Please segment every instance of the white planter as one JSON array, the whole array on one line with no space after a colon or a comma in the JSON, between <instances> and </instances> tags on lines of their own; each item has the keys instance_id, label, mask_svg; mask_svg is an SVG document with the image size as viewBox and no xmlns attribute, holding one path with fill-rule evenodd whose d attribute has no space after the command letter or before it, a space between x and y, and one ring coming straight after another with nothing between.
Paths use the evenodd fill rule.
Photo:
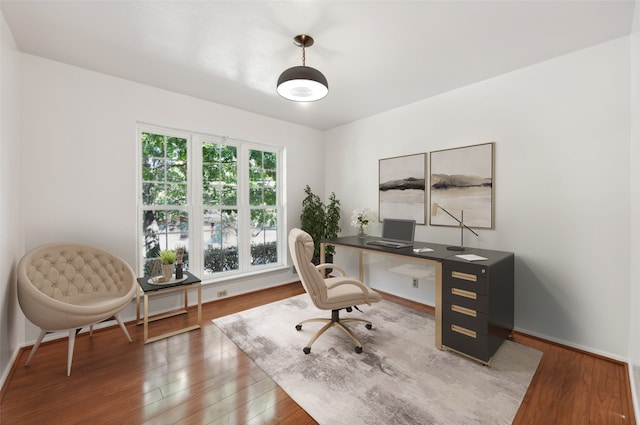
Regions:
<instances>
[{"instance_id":1,"label":"white planter","mask_svg":"<svg viewBox=\"0 0 640 425\"><path fill-rule=\"evenodd\" d=\"M173 273L173 269L174 265L172 264L162 264L162 275L164 280L165 278L165 281L171 280Z\"/></svg>"}]
</instances>

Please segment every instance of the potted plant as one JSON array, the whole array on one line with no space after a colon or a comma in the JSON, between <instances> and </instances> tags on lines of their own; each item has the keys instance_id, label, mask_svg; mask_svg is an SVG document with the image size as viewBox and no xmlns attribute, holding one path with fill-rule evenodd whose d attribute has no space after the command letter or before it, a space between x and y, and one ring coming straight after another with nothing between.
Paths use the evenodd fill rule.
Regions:
<instances>
[{"instance_id":1,"label":"potted plant","mask_svg":"<svg viewBox=\"0 0 640 425\"><path fill-rule=\"evenodd\" d=\"M338 237L338 233L342 230L339 225L340 217L340 201L336 197L335 193L332 192L329 198L329 202L326 207L325 212L325 233L324 238L329 239ZM327 246L325 254L327 258L332 258L335 251L335 246Z\"/></svg>"},{"instance_id":2,"label":"potted plant","mask_svg":"<svg viewBox=\"0 0 640 425\"><path fill-rule=\"evenodd\" d=\"M161 250L159 254L159 258L161 262L162 272L162 276L165 281L171 280L173 273L173 264L175 263L177 256L175 251L169 250Z\"/></svg>"},{"instance_id":3,"label":"potted plant","mask_svg":"<svg viewBox=\"0 0 640 425\"><path fill-rule=\"evenodd\" d=\"M340 202L336 197L335 193L332 192L329 198L329 204L325 206L320 197L312 192L308 184L304 189L306 196L302 201L301 224L301 229L308 233L313 239L314 243L314 252L312 262L319 265L320 257L320 244L323 239L331 238L335 238L341 230L339 226L340 214ZM336 249L332 246L328 246L325 251L325 260L329 263Z\"/></svg>"}]
</instances>

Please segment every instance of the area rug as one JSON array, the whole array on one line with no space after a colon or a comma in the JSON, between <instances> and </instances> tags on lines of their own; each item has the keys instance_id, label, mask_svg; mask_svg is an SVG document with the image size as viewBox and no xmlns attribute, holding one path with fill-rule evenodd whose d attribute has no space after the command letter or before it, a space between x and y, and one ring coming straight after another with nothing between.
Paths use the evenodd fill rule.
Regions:
<instances>
[{"instance_id":1,"label":"area rug","mask_svg":"<svg viewBox=\"0 0 640 425\"><path fill-rule=\"evenodd\" d=\"M294 328L298 322L309 318L330 316L330 312L316 309L305 294L213 320L212 321L308 413L321 425L350 424L393 424L484 425L511 424L542 355L539 351L507 340L494 356L488 367L452 352L437 350L434 344L435 322L433 317L385 300L349 313L341 310L341 317L358 317L372 320L374 328L368 331L363 324L350 324L363 343L363 352L357 355L352 340L338 328L331 328L313 344L310 354L305 355L302 350L322 324L308 322L300 332Z\"/></svg>"}]
</instances>

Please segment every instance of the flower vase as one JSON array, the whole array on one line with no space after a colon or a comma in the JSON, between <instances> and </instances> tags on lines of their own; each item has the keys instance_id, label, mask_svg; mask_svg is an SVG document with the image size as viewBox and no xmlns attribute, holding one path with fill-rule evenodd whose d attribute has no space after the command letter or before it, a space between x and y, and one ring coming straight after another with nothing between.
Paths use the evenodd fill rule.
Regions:
<instances>
[{"instance_id":1,"label":"flower vase","mask_svg":"<svg viewBox=\"0 0 640 425\"><path fill-rule=\"evenodd\" d=\"M363 226L360 226L358 229L358 236L361 238L365 238L366 236L365 230Z\"/></svg>"}]
</instances>

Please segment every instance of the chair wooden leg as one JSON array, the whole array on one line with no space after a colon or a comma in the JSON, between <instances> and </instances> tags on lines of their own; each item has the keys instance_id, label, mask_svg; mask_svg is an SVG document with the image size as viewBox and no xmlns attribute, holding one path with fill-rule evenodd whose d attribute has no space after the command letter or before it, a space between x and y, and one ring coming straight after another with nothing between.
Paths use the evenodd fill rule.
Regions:
<instances>
[{"instance_id":1,"label":"chair wooden leg","mask_svg":"<svg viewBox=\"0 0 640 425\"><path fill-rule=\"evenodd\" d=\"M32 358L39 347L39 346L43 340L43 339L47 333L47 331L43 330L42 329L31 351L25 364L25 368L29 363Z\"/></svg>"},{"instance_id":2,"label":"chair wooden leg","mask_svg":"<svg viewBox=\"0 0 640 425\"><path fill-rule=\"evenodd\" d=\"M68 354L67 375L68 376L70 376L71 367L73 355L74 347L75 343L76 329L69 329Z\"/></svg>"},{"instance_id":3,"label":"chair wooden leg","mask_svg":"<svg viewBox=\"0 0 640 425\"><path fill-rule=\"evenodd\" d=\"M119 313L114 316L121 328L124 332L130 343L132 340L127 329L122 320Z\"/></svg>"}]
</instances>

